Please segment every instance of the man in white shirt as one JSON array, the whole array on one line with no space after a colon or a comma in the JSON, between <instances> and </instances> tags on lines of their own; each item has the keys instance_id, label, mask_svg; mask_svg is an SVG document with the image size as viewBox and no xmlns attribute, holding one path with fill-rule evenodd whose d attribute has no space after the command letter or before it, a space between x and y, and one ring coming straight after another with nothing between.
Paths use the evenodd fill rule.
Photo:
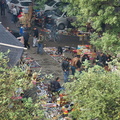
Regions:
<instances>
[{"instance_id":1,"label":"man in white shirt","mask_svg":"<svg viewBox=\"0 0 120 120\"><path fill-rule=\"evenodd\" d=\"M13 15L12 20L15 24L17 21L17 11L16 6L13 6L12 13Z\"/></svg>"}]
</instances>

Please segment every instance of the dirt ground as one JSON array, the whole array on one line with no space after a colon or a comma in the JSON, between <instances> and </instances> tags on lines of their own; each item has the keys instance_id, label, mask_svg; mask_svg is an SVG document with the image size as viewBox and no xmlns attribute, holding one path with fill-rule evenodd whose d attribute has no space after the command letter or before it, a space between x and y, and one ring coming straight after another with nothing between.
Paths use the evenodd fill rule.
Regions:
<instances>
[{"instance_id":1,"label":"dirt ground","mask_svg":"<svg viewBox=\"0 0 120 120\"><path fill-rule=\"evenodd\" d=\"M29 40L30 46L31 46L30 49L25 51L26 54L30 57L34 58L34 60L35 60L40 64L41 68L33 68L33 71L37 71L42 70L42 73L47 74L53 74L54 78L53 79L57 78L55 77L60 77L62 82L63 80L63 71L62 71L60 63L59 63L52 58L47 54L45 53L42 55L37 54L36 49L38 48L34 48L33 49L32 44L33 37L31 36ZM47 47L55 47L62 46L62 47L64 46L77 47L77 45L82 44L79 40L80 39L76 36L72 36L62 35L59 37L61 38L61 42L58 44L59 43L49 42L44 42L44 46ZM4 16L0 16L0 21L1 21L3 26L6 27L8 27L13 30L18 31L20 30L14 25L16 24L12 23L11 22L11 14L6 12L6 15ZM70 53L65 53L64 56L67 57L72 58L72 54ZM40 29L39 27L38 29Z\"/></svg>"},{"instance_id":2,"label":"dirt ground","mask_svg":"<svg viewBox=\"0 0 120 120\"><path fill-rule=\"evenodd\" d=\"M36 60L39 64L41 67L42 68L32 68L32 70L38 72L40 69L41 71L41 73L44 74L52 74L54 77L53 79L57 78L55 77L60 77L61 78L61 82L63 82L63 72L61 66L62 65L51 57L51 56L44 52L43 55L37 54L36 50L37 52L37 47L33 48L32 46L30 49L25 51L26 54L30 57L34 58L34 60ZM66 53L65 51L64 56L67 57L72 58L72 53Z\"/></svg>"}]
</instances>

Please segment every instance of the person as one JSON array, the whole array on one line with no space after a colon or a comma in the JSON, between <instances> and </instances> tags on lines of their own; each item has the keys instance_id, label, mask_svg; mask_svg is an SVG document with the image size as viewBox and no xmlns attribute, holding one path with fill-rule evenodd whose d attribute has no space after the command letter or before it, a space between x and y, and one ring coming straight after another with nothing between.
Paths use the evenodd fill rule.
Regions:
<instances>
[{"instance_id":1,"label":"person","mask_svg":"<svg viewBox=\"0 0 120 120\"><path fill-rule=\"evenodd\" d=\"M78 60L76 64L77 68L77 72L78 70L81 74L81 66L82 64L80 60L80 57L78 57Z\"/></svg>"},{"instance_id":2,"label":"person","mask_svg":"<svg viewBox=\"0 0 120 120\"><path fill-rule=\"evenodd\" d=\"M112 56L109 54L106 55L107 59L106 61L108 62L112 61Z\"/></svg>"},{"instance_id":3,"label":"person","mask_svg":"<svg viewBox=\"0 0 120 120\"><path fill-rule=\"evenodd\" d=\"M6 27L6 30L10 32L11 31L9 27Z\"/></svg>"},{"instance_id":4,"label":"person","mask_svg":"<svg viewBox=\"0 0 120 120\"><path fill-rule=\"evenodd\" d=\"M63 54L63 50L61 46L58 46L58 54L62 55Z\"/></svg>"},{"instance_id":5,"label":"person","mask_svg":"<svg viewBox=\"0 0 120 120\"><path fill-rule=\"evenodd\" d=\"M58 92L62 90L65 90L63 89L65 88L61 87L60 82L60 78L58 77L57 76L56 80L51 82L51 88L52 92Z\"/></svg>"},{"instance_id":6,"label":"person","mask_svg":"<svg viewBox=\"0 0 120 120\"><path fill-rule=\"evenodd\" d=\"M16 23L17 21L17 11L16 6L13 6L12 11L12 19L13 23Z\"/></svg>"},{"instance_id":7,"label":"person","mask_svg":"<svg viewBox=\"0 0 120 120\"><path fill-rule=\"evenodd\" d=\"M51 33L52 39L55 39L57 34L56 34L58 31L57 26L54 22L51 24L52 26L50 30L51 30Z\"/></svg>"},{"instance_id":8,"label":"person","mask_svg":"<svg viewBox=\"0 0 120 120\"><path fill-rule=\"evenodd\" d=\"M1 16L4 15L5 15L5 11L6 5L4 1L2 1L1 4Z\"/></svg>"},{"instance_id":9,"label":"person","mask_svg":"<svg viewBox=\"0 0 120 120\"><path fill-rule=\"evenodd\" d=\"M14 35L12 30L8 27L6 27L6 30L10 32L10 33Z\"/></svg>"},{"instance_id":10,"label":"person","mask_svg":"<svg viewBox=\"0 0 120 120\"><path fill-rule=\"evenodd\" d=\"M108 65L109 64L105 64L104 66L104 70L107 71L111 71L111 70Z\"/></svg>"},{"instance_id":11,"label":"person","mask_svg":"<svg viewBox=\"0 0 120 120\"><path fill-rule=\"evenodd\" d=\"M80 55L76 55L72 60L71 63L71 67L72 75L76 74L75 73L75 70L78 68L77 63L80 58Z\"/></svg>"},{"instance_id":12,"label":"person","mask_svg":"<svg viewBox=\"0 0 120 120\"><path fill-rule=\"evenodd\" d=\"M49 17L47 17L46 20L46 29L50 29L52 31L54 24L53 20Z\"/></svg>"},{"instance_id":13,"label":"person","mask_svg":"<svg viewBox=\"0 0 120 120\"><path fill-rule=\"evenodd\" d=\"M64 73L64 81L65 83L68 82L69 70L70 65L69 64L69 58L65 58L63 61L61 67L62 65L62 69Z\"/></svg>"},{"instance_id":14,"label":"person","mask_svg":"<svg viewBox=\"0 0 120 120\"><path fill-rule=\"evenodd\" d=\"M42 34L40 32L39 36L39 40L38 38L37 42L38 43L37 50L38 55L40 53L42 56L43 52L43 44L44 38Z\"/></svg>"},{"instance_id":15,"label":"person","mask_svg":"<svg viewBox=\"0 0 120 120\"><path fill-rule=\"evenodd\" d=\"M82 63L86 60L90 60L88 54L84 54L82 58Z\"/></svg>"},{"instance_id":16,"label":"person","mask_svg":"<svg viewBox=\"0 0 120 120\"><path fill-rule=\"evenodd\" d=\"M22 6L21 8L20 6L18 11L17 18L23 11L22 10Z\"/></svg>"},{"instance_id":17,"label":"person","mask_svg":"<svg viewBox=\"0 0 120 120\"><path fill-rule=\"evenodd\" d=\"M33 35L33 47L34 47L38 46L36 45L39 34L38 30L35 26L34 28Z\"/></svg>"},{"instance_id":18,"label":"person","mask_svg":"<svg viewBox=\"0 0 120 120\"><path fill-rule=\"evenodd\" d=\"M28 47L29 50L30 48L30 46L28 42L29 38L29 34L26 30L25 28L23 35L24 41L24 47L28 48L26 47Z\"/></svg>"},{"instance_id":19,"label":"person","mask_svg":"<svg viewBox=\"0 0 120 120\"><path fill-rule=\"evenodd\" d=\"M103 53L101 51L101 53L97 55L98 64L97 62L97 64L103 67L105 66L107 60L107 56Z\"/></svg>"},{"instance_id":20,"label":"person","mask_svg":"<svg viewBox=\"0 0 120 120\"><path fill-rule=\"evenodd\" d=\"M88 23L86 24L87 32L90 32L92 28L91 23Z\"/></svg>"},{"instance_id":21,"label":"person","mask_svg":"<svg viewBox=\"0 0 120 120\"><path fill-rule=\"evenodd\" d=\"M22 24L19 30L19 33L22 37L24 32L25 27L26 26Z\"/></svg>"}]
</instances>

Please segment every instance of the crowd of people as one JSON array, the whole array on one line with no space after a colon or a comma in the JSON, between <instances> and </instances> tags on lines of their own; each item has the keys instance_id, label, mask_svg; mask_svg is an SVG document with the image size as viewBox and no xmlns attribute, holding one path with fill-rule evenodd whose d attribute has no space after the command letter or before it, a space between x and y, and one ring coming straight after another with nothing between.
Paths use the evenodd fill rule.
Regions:
<instances>
[{"instance_id":1,"label":"crowd of people","mask_svg":"<svg viewBox=\"0 0 120 120\"><path fill-rule=\"evenodd\" d=\"M96 65L96 64L102 67L105 67L105 70L111 71L110 70L108 67L108 62L112 61L112 57L111 55L100 52L98 53L96 53L96 57L92 62L92 64L91 62L88 54L79 55L75 55L75 57L71 58L64 58L61 64L62 69L63 71L64 77L64 81L65 83L69 81L68 78L69 80L70 71L73 76L77 70L78 71L79 71L81 74L84 69L83 65L86 60L90 62L91 63L91 66ZM36 53L41 54L42 56L43 52L43 47L44 37L39 31L37 27L34 27L33 30L33 40L32 47L37 47L37 49ZM25 48L30 49L29 41L29 37L30 37L29 33L26 28L25 25L21 25L19 32L20 36L20 37L17 38L22 40L20 40L24 45L24 47L27 47ZM61 46L58 46L58 51L57 49L58 54L62 56L63 52L63 50ZM8 26L7 29L7 30L11 32Z\"/></svg>"},{"instance_id":2,"label":"crowd of people","mask_svg":"<svg viewBox=\"0 0 120 120\"><path fill-rule=\"evenodd\" d=\"M81 74L85 69L84 70L85 65L84 67L84 62L87 61L91 64L90 65L89 67L93 67L94 65L98 65L104 68L104 70L108 71L112 71L111 70L109 66L109 62L111 62L113 57L109 54L106 54L102 52L98 52L97 54L96 52L96 57L92 60L90 60L90 56L88 54L78 55L74 54L76 55L72 58L64 58L61 65L63 72L64 76L64 80L65 84L67 82L69 82L69 75L73 75L74 76L76 71L79 71Z\"/></svg>"},{"instance_id":3,"label":"crowd of people","mask_svg":"<svg viewBox=\"0 0 120 120\"><path fill-rule=\"evenodd\" d=\"M56 111L58 106L59 106L60 113L61 113L63 118L66 120L71 120L74 118L68 117L70 112L73 110L74 103L71 102L73 101L68 101L62 96L66 96L65 91L64 85L63 87L60 82L61 81L60 77L56 77L54 81L52 78L48 84L45 79L44 77L43 80L40 76L40 74L36 72L33 72L28 66L27 71L26 69L28 77L30 77L32 87L37 87L36 93L39 97L47 95L48 97L45 102L47 103L43 106L50 107L55 107L54 105L57 105L56 108ZM81 74L83 70L86 70L83 67L84 61L86 61L86 60L90 62L90 59L88 55L86 54L82 55L75 55L72 59L68 58L64 58L61 64L62 70L63 68L64 76L64 82L70 82L69 79L70 71L73 76L74 76L76 71L79 71L80 73ZM92 64L91 62L91 66L96 65L96 64L104 68L106 72L107 71L111 71L108 67L108 62L112 61L112 56L108 54L106 54L99 52L101 53L98 53L95 60L94 59ZM24 91L20 88L17 89L15 93L16 93L17 96L12 96L11 99L16 100L20 100L21 102L23 97L24 99L25 95Z\"/></svg>"},{"instance_id":4,"label":"crowd of people","mask_svg":"<svg viewBox=\"0 0 120 120\"><path fill-rule=\"evenodd\" d=\"M104 68L106 72L107 71L111 71L111 69L109 67L108 63L112 61L112 56L101 52L96 54L96 58L91 62L90 59L89 55L87 54L80 55L76 55L72 58L64 57L64 58L61 64L61 67L63 71L64 79L64 83L69 82L69 75L73 75L74 76L76 71L80 72L80 75L84 69L84 62L87 61L91 63L91 64L90 68L91 66L98 65ZM36 26L35 28L34 26L33 33L33 38L32 47L37 47L37 49L36 53L41 54L42 56L43 52L43 47L44 37L39 31ZM25 48L30 49L29 39L30 35L28 30L26 29L25 25L21 25L20 29L19 30L20 37L18 38L23 44ZM59 76L56 79L50 82L49 90L52 92L57 92L59 95L59 92L65 90L65 88L61 86L60 81L61 81ZM38 74L36 73L31 74L31 70L29 70L28 76L32 77L31 78L31 84L33 84L33 86L37 86L39 82L38 78ZM15 23L17 21L17 17L18 13L17 12L16 7L13 7L12 12L12 21ZM12 99L21 99L25 96L24 95L23 91L19 88L16 92L18 94L15 98L13 95ZM5 6L4 2L2 2L1 7L1 15L5 15ZM57 51L59 55L62 55L63 53L62 47L60 46L59 46ZM10 32L12 33L12 32L9 27L5 28ZM37 91L38 93L38 90ZM39 92L40 94L40 91Z\"/></svg>"},{"instance_id":5,"label":"crowd of people","mask_svg":"<svg viewBox=\"0 0 120 120\"><path fill-rule=\"evenodd\" d=\"M29 31L25 26L26 25L21 25L21 26L19 30L19 37L16 38L23 44L25 48L30 49L30 47L29 40L30 36L34 36L33 37L32 47L37 47L37 51L36 52L37 54L41 54L42 56L43 52L43 47L44 37L39 31L37 27L34 27L33 30L33 35L30 34ZM6 27L6 31L7 30L13 34L14 34L12 30L8 27Z\"/></svg>"},{"instance_id":6,"label":"crowd of people","mask_svg":"<svg viewBox=\"0 0 120 120\"><path fill-rule=\"evenodd\" d=\"M19 11L16 7L16 6L13 5L10 11L9 11L12 15L11 21L13 22L11 23L16 23L18 21L18 17L22 11L22 9L23 8L19 7ZM6 15L6 11L7 13L8 11L6 0L1 0L0 3L1 16L5 16Z\"/></svg>"},{"instance_id":7,"label":"crowd of people","mask_svg":"<svg viewBox=\"0 0 120 120\"><path fill-rule=\"evenodd\" d=\"M73 58L64 58L61 65L63 71L64 77L64 81L65 83L69 81L68 79L69 79L70 72L71 70L71 74L74 75L76 70L80 72L81 73L83 69L83 66L82 66L85 60L91 61L90 60L90 59L88 55L86 54L82 55L77 55ZM37 47L37 49L36 53L41 54L42 56L43 52L43 48L44 36L39 32L38 28L34 26L33 31L33 40L32 47ZM19 33L20 37L16 38L19 39L23 43L25 48L30 49L29 38L31 36L25 25L21 25L20 30L19 28ZM106 54L102 53L98 54L93 62L92 66L94 64L100 65L98 66L106 67L106 71L108 66L107 62L110 62L112 59L111 55ZM21 13L21 9L20 8L19 13L14 5L13 7L12 5L13 9L11 10L12 16L12 21L15 23L17 20L17 16ZM1 15L4 15L5 13L5 4L6 4L3 0L1 3ZM62 55L63 53L62 47L59 46L58 49L58 54ZM10 32L12 33L12 32L9 27L5 28ZM90 25L87 26L88 29L92 29ZM96 59L97 61L97 62L95 61Z\"/></svg>"},{"instance_id":8,"label":"crowd of people","mask_svg":"<svg viewBox=\"0 0 120 120\"><path fill-rule=\"evenodd\" d=\"M90 68L91 67L95 66L93 65L98 65L104 68L105 71L110 71L112 70L108 67L108 63L112 61L112 56L108 54L105 54L101 52L99 52L96 56L96 58L91 62L90 59L89 55L86 54L82 55L76 55L72 58L64 57L63 61L62 61L61 65L64 75L64 83L68 82L72 82L70 81L69 80L69 75L72 74L74 76L77 70L80 74L85 70L83 66L84 62L87 61L91 63L91 64ZM64 86L62 86L60 81L61 81L60 77L56 77L54 81L53 78L47 85L45 80L44 79L44 83L41 85L39 73L35 72L34 74L29 68L27 71L28 75L31 79L31 83L33 86L34 87L38 87L37 91L36 92L38 96L42 96L43 95L42 92L44 90L42 90L45 86L45 91L52 95L49 97L49 101L47 101L46 106L48 107L53 105L53 103L59 105L58 102L59 101L58 98L63 99L61 96L61 90L63 95L65 90ZM60 108L61 112L62 110L63 118L66 118L66 120L68 115L71 110L69 112L69 107L72 101L68 101L63 104L61 102ZM21 99L24 94L19 94L20 97L14 98L12 99ZM62 55L61 52L60 55Z\"/></svg>"}]
</instances>

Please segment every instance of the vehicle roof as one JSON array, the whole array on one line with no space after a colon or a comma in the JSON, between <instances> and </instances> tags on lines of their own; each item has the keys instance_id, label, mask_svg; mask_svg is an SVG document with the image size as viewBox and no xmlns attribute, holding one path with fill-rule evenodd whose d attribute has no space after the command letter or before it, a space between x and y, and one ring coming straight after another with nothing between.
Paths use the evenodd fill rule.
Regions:
<instances>
[{"instance_id":1,"label":"vehicle roof","mask_svg":"<svg viewBox=\"0 0 120 120\"><path fill-rule=\"evenodd\" d=\"M20 2L33 2L30 0L17 0Z\"/></svg>"},{"instance_id":2,"label":"vehicle roof","mask_svg":"<svg viewBox=\"0 0 120 120\"><path fill-rule=\"evenodd\" d=\"M53 1L60 2L60 0L59 0L55 0Z\"/></svg>"}]
</instances>

